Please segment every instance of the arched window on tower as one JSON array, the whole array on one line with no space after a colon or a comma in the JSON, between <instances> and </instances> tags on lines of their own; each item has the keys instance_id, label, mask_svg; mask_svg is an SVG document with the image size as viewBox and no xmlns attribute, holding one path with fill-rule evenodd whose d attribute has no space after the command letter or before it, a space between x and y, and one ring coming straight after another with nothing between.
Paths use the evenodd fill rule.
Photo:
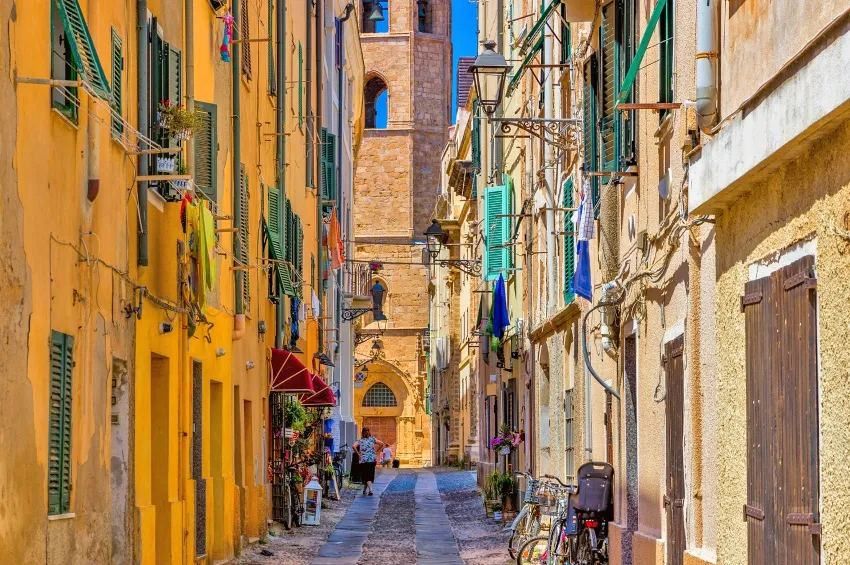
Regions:
<instances>
[{"instance_id":1,"label":"arched window on tower","mask_svg":"<svg viewBox=\"0 0 850 565\"><path fill-rule=\"evenodd\" d=\"M389 32L389 0L363 0L361 14L363 33L385 33Z\"/></svg>"},{"instance_id":2,"label":"arched window on tower","mask_svg":"<svg viewBox=\"0 0 850 565\"><path fill-rule=\"evenodd\" d=\"M386 384L378 382L374 384L365 394L362 405L364 407L394 407L398 405L396 397L390 388Z\"/></svg>"},{"instance_id":3,"label":"arched window on tower","mask_svg":"<svg viewBox=\"0 0 850 565\"><path fill-rule=\"evenodd\" d=\"M374 76L367 81L364 91L365 107L365 127L372 129L385 129L387 126L388 114L388 90L387 85L383 79L377 76Z\"/></svg>"}]
</instances>

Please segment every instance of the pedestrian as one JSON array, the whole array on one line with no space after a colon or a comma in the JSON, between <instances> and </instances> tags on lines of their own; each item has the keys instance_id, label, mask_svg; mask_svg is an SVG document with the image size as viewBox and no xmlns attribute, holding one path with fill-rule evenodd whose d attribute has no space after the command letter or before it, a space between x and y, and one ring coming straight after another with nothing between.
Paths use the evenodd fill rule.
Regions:
<instances>
[{"instance_id":1,"label":"pedestrian","mask_svg":"<svg viewBox=\"0 0 850 565\"><path fill-rule=\"evenodd\" d=\"M372 485L374 481L376 465L377 465L377 454L385 443L371 435L369 428L362 429L361 439L354 443L354 451L359 455L361 478L364 484L363 495L373 496Z\"/></svg>"},{"instance_id":2,"label":"pedestrian","mask_svg":"<svg viewBox=\"0 0 850 565\"><path fill-rule=\"evenodd\" d=\"M392 451L389 445L385 445L382 451L382 459L381 461L382 467L387 468L391 466L392 460Z\"/></svg>"}]
</instances>

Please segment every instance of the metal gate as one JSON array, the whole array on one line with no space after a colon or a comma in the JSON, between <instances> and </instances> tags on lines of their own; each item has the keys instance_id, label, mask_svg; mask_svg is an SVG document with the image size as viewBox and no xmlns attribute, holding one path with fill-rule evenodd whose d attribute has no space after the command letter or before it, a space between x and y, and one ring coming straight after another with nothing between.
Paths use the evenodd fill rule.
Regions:
<instances>
[{"instance_id":1,"label":"metal gate","mask_svg":"<svg viewBox=\"0 0 850 565\"><path fill-rule=\"evenodd\" d=\"M747 409L747 502L743 508L744 519L748 524L748 561L750 565L816 565L820 563L818 378L816 285L813 256L807 256L760 279L748 282L740 304L745 316L746 338Z\"/></svg>"},{"instance_id":2,"label":"metal gate","mask_svg":"<svg viewBox=\"0 0 850 565\"><path fill-rule=\"evenodd\" d=\"M270 478L272 489L272 519L283 523L287 507L285 503L285 490L284 486L286 478L285 467L285 441L284 434L285 412L285 394L281 392L271 392L269 399L270 404L271 436L272 443L269 466Z\"/></svg>"},{"instance_id":3,"label":"metal gate","mask_svg":"<svg viewBox=\"0 0 850 565\"><path fill-rule=\"evenodd\" d=\"M683 356L684 336L679 336L666 344L664 357L666 377L666 466L666 493L664 497L664 505L667 510L667 565L682 565L686 546L684 514L685 483L684 474L684 373Z\"/></svg>"}]
</instances>

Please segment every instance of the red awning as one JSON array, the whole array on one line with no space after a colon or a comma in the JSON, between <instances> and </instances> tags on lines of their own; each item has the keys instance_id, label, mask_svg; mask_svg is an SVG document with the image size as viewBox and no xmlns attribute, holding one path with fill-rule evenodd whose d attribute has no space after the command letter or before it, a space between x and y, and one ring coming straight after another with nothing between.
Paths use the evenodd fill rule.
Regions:
<instances>
[{"instance_id":1,"label":"red awning","mask_svg":"<svg viewBox=\"0 0 850 565\"><path fill-rule=\"evenodd\" d=\"M270 391L297 393L311 393L315 392L313 385L312 375L296 356L289 351L272 348L270 364Z\"/></svg>"},{"instance_id":2,"label":"red awning","mask_svg":"<svg viewBox=\"0 0 850 565\"><path fill-rule=\"evenodd\" d=\"M316 392L301 394L300 401L304 407L309 407L336 406L336 397L331 388L324 382L322 378L314 374L312 376L312 383Z\"/></svg>"}]
</instances>

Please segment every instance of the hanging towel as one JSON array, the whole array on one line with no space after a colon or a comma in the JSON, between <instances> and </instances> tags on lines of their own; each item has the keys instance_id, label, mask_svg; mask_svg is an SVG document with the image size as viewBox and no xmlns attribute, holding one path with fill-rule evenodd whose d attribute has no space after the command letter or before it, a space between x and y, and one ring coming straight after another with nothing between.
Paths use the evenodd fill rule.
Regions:
<instances>
[{"instance_id":1,"label":"hanging towel","mask_svg":"<svg viewBox=\"0 0 850 565\"><path fill-rule=\"evenodd\" d=\"M504 329L510 325L509 313L507 308L505 284L502 274L500 274L493 291L494 304L493 305L493 335L501 340L504 335Z\"/></svg>"},{"instance_id":2,"label":"hanging towel","mask_svg":"<svg viewBox=\"0 0 850 565\"><path fill-rule=\"evenodd\" d=\"M331 265L333 269L340 269L345 261L344 252L341 239L341 232L335 209L332 210L330 221L330 231L328 236L330 249Z\"/></svg>"},{"instance_id":3,"label":"hanging towel","mask_svg":"<svg viewBox=\"0 0 850 565\"><path fill-rule=\"evenodd\" d=\"M574 292L578 295L592 302L592 287L590 269L589 242L581 240L577 242L577 251L578 259L573 280Z\"/></svg>"},{"instance_id":4,"label":"hanging towel","mask_svg":"<svg viewBox=\"0 0 850 565\"><path fill-rule=\"evenodd\" d=\"M594 239L594 212L592 203L590 197L590 183L586 179L579 208L578 241L588 241Z\"/></svg>"},{"instance_id":5,"label":"hanging towel","mask_svg":"<svg viewBox=\"0 0 850 565\"><path fill-rule=\"evenodd\" d=\"M213 215L207 205L202 202L200 205L200 242L198 253L201 259L203 267L202 271L206 288L210 290L214 287L216 275L214 262L215 258L215 227Z\"/></svg>"},{"instance_id":6,"label":"hanging towel","mask_svg":"<svg viewBox=\"0 0 850 565\"><path fill-rule=\"evenodd\" d=\"M314 318L317 318L321 316L321 304L319 299L315 291L311 291L312 294L311 299L311 313Z\"/></svg>"}]
</instances>

